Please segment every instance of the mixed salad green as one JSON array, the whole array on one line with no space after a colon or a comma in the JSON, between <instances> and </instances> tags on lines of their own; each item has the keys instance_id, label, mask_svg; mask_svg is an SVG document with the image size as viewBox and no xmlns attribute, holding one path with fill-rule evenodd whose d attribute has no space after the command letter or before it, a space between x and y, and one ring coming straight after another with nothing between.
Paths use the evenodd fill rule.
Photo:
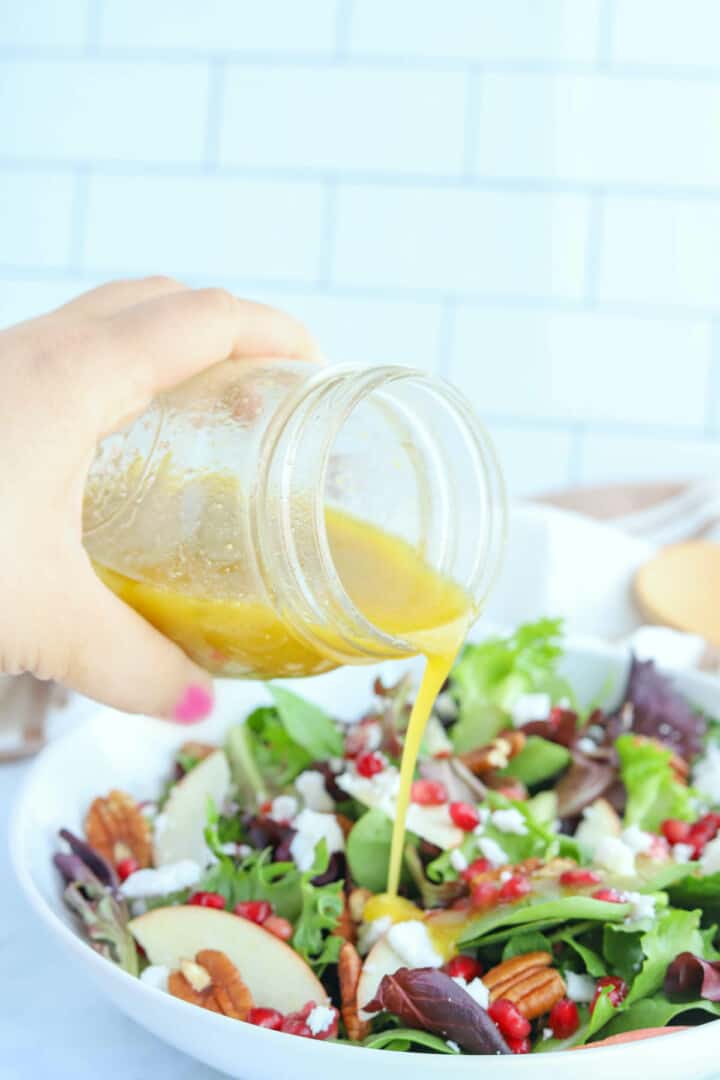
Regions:
<instances>
[{"instance_id":1,"label":"mixed salad green","mask_svg":"<svg viewBox=\"0 0 720 1080\"><path fill-rule=\"evenodd\" d=\"M305 1037L348 1041L368 1047L452 1054L543 1053L663 1028L708 1022L720 1012L720 726L685 700L651 662L633 661L619 700L583 710L561 672L562 630L559 621L543 620L464 649L434 707L413 786L400 897L384 895L403 741L414 688L407 677L391 687L376 681L371 703L353 724L344 723L283 687L271 687L272 701L229 729L223 747L187 742L176 755L167 783L155 802L142 804L121 790L97 797L87 812L84 839L63 830L64 850L54 855L68 905L94 949L156 989L241 1021Z\"/></svg>"}]
</instances>

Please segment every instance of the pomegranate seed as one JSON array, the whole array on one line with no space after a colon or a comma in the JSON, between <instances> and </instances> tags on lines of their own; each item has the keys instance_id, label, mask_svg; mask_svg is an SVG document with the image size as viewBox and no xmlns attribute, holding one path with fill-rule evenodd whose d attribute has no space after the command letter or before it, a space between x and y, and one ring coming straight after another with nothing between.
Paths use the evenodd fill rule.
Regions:
<instances>
[{"instance_id":1,"label":"pomegranate seed","mask_svg":"<svg viewBox=\"0 0 720 1080\"><path fill-rule=\"evenodd\" d=\"M507 1045L513 1054L529 1054L531 1051L531 1047L530 1040L527 1038L520 1039L506 1038Z\"/></svg>"},{"instance_id":2,"label":"pomegranate seed","mask_svg":"<svg viewBox=\"0 0 720 1080\"><path fill-rule=\"evenodd\" d=\"M313 1038L312 1033L306 1022L299 1018L287 1017L282 1023L280 1030L285 1033L299 1036L307 1038Z\"/></svg>"},{"instance_id":3,"label":"pomegranate seed","mask_svg":"<svg viewBox=\"0 0 720 1080\"><path fill-rule=\"evenodd\" d=\"M593 899L599 900L612 903L622 903L624 902L620 894L615 889L605 887L597 890L591 894Z\"/></svg>"},{"instance_id":4,"label":"pomegranate seed","mask_svg":"<svg viewBox=\"0 0 720 1080\"><path fill-rule=\"evenodd\" d=\"M256 901L251 901L239 902L234 909L235 914L259 925L264 924L273 911L272 906L268 901L260 900Z\"/></svg>"},{"instance_id":5,"label":"pomegranate seed","mask_svg":"<svg viewBox=\"0 0 720 1080\"><path fill-rule=\"evenodd\" d=\"M498 889L495 883L488 881L480 882L473 887L471 897L473 907L478 908L488 908L494 906L498 900Z\"/></svg>"},{"instance_id":6,"label":"pomegranate seed","mask_svg":"<svg viewBox=\"0 0 720 1080\"><path fill-rule=\"evenodd\" d=\"M565 998L555 1004L549 1014L549 1025L555 1037L559 1039L569 1038L576 1032L580 1024L579 1012L576 1003Z\"/></svg>"},{"instance_id":7,"label":"pomegranate seed","mask_svg":"<svg viewBox=\"0 0 720 1080\"><path fill-rule=\"evenodd\" d=\"M503 1036L509 1039L523 1040L530 1034L531 1028L530 1022L522 1015L514 1003L506 999L501 998L490 1005L487 1011L489 1015L498 1027Z\"/></svg>"},{"instance_id":8,"label":"pomegranate seed","mask_svg":"<svg viewBox=\"0 0 720 1080\"><path fill-rule=\"evenodd\" d=\"M667 819L661 823L661 830L668 843L672 845L679 843L685 843L690 831L690 825L686 822L676 819Z\"/></svg>"},{"instance_id":9,"label":"pomegranate seed","mask_svg":"<svg viewBox=\"0 0 720 1080\"><path fill-rule=\"evenodd\" d=\"M471 831L476 828L479 823L479 816L477 810L470 803L458 801L450 803L449 810L450 816L453 822L456 826L464 831Z\"/></svg>"},{"instance_id":10,"label":"pomegranate seed","mask_svg":"<svg viewBox=\"0 0 720 1080\"><path fill-rule=\"evenodd\" d=\"M289 920L271 913L263 922L263 928L284 941L289 941L293 935L293 927Z\"/></svg>"},{"instance_id":11,"label":"pomegranate seed","mask_svg":"<svg viewBox=\"0 0 720 1080\"><path fill-rule=\"evenodd\" d=\"M507 880L503 882L499 890L499 900L504 901L512 902L518 900L529 894L532 890L530 883L525 877L519 874L514 874Z\"/></svg>"},{"instance_id":12,"label":"pomegranate seed","mask_svg":"<svg viewBox=\"0 0 720 1080\"><path fill-rule=\"evenodd\" d=\"M691 826L687 835L686 842L694 848L694 858L699 858L706 844L713 839L717 834L717 824L713 819L713 815L707 815Z\"/></svg>"},{"instance_id":13,"label":"pomegranate seed","mask_svg":"<svg viewBox=\"0 0 720 1080\"><path fill-rule=\"evenodd\" d=\"M374 752L364 752L357 757L355 762L357 771L360 776L367 778L371 778L384 770L385 764L381 756Z\"/></svg>"},{"instance_id":14,"label":"pomegranate seed","mask_svg":"<svg viewBox=\"0 0 720 1080\"><path fill-rule=\"evenodd\" d=\"M465 955L458 955L450 960L443 969L452 977L459 977L463 979L467 982L471 982L474 978L482 976L483 972L483 966L475 959Z\"/></svg>"},{"instance_id":15,"label":"pomegranate seed","mask_svg":"<svg viewBox=\"0 0 720 1080\"><path fill-rule=\"evenodd\" d=\"M281 1030L283 1023L283 1015L278 1011L274 1009L257 1007L250 1010L248 1017L248 1023L273 1030Z\"/></svg>"},{"instance_id":16,"label":"pomegranate seed","mask_svg":"<svg viewBox=\"0 0 720 1080\"><path fill-rule=\"evenodd\" d=\"M441 782L427 779L413 781L411 792L411 801L416 804L428 806L434 806L441 805L447 802L447 793L445 787Z\"/></svg>"},{"instance_id":17,"label":"pomegranate seed","mask_svg":"<svg viewBox=\"0 0 720 1080\"><path fill-rule=\"evenodd\" d=\"M559 880L561 885L568 887L581 887L595 885L599 884L601 880L600 876L592 870L580 868L565 871L560 876Z\"/></svg>"},{"instance_id":18,"label":"pomegranate seed","mask_svg":"<svg viewBox=\"0 0 720 1080\"><path fill-rule=\"evenodd\" d=\"M120 881L124 881L130 876L135 873L140 869L140 865L138 861L132 857L128 857L119 861L115 868Z\"/></svg>"},{"instance_id":19,"label":"pomegranate seed","mask_svg":"<svg viewBox=\"0 0 720 1080\"><path fill-rule=\"evenodd\" d=\"M460 877L467 882L472 883L474 878L486 873L491 869L490 862L486 859L482 858L478 858L471 863L465 870L461 871Z\"/></svg>"},{"instance_id":20,"label":"pomegranate seed","mask_svg":"<svg viewBox=\"0 0 720 1080\"><path fill-rule=\"evenodd\" d=\"M616 1007L622 1002L627 995L628 991L628 987L624 980L617 976L605 976L597 980L594 996L590 1004L590 1013L592 1013L604 987L608 987L612 988L608 996L611 1004Z\"/></svg>"},{"instance_id":21,"label":"pomegranate seed","mask_svg":"<svg viewBox=\"0 0 720 1080\"><path fill-rule=\"evenodd\" d=\"M207 907L220 910L225 908L225 900L223 896L218 893L201 891L192 894L186 903L191 905Z\"/></svg>"}]
</instances>

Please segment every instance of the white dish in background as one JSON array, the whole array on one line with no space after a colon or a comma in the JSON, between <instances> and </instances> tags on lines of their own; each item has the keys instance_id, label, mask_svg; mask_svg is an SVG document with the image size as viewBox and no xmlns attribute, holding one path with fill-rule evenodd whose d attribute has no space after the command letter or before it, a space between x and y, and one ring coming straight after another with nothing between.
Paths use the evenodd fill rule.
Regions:
<instances>
[{"instance_id":1,"label":"white dish in background","mask_svg":"<svg viewBox=\"0 0 720 1080\"><path fill-rule=\"evenodd\" d=\"M643 1074L658 1080L697 1080L714 1074L720 1042L720 1021L658 1039L602 1049L508 1058L449 1057L369 1051L344 1044L326 1044L268 1031L212 1014L147 987L99 956L80 939L62 903L59 880L50 862L60 826L79 831L86 808L94 796L120 786L140 798L154 796L168 770L171 752L189 736L211 740L267 697L262 685L248 683L221 683L214 717L190 729L104 710L46 749L36 761L15 808L11 828L11 852L18 879L32 908L102 993L137 1022L167 1042L207 1064L243 1080L272 1080L284 1074L300 1080L339 1075L345 1080L365 1080L370 1069L377 1080L415 1080L482 1077L486 1080L576 1080L580 1070L586 1078L632 1080ZM625 650L575 639L569 646L564 668L582 700L591 701L611 685L621 690L629 661ZM377 673L418 666L414 663L350 669L290 685L340 716L357 716L368 700L371 678ZM697 705L720 716L720 682L707 676L685 672L676 674L677 686Z\"/></svg>"}]
</instances>

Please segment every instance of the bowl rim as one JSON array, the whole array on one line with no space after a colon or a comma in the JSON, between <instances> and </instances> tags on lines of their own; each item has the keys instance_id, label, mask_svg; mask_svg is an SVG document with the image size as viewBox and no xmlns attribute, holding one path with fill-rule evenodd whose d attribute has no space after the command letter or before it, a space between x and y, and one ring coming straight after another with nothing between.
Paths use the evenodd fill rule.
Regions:
<instances>
[{"instance_id":1,"label":"bowl rim","mask_svg":"<svg viewBox=\"0 0 720 1080\"><path fill-rule=\"evenodd\" d=\"M99 706L97 711L47 745L38 755L24 779L11 807L8 829L8 841L11 865L21 890L35 913L54 936L80 961L88 964L97 982L109 981L129 991L131 986L151 1007L160 1000L163 1007L177 1010L179 1021L190 1009L197 1020L197 1007L163 993L159 1000L157 991L98 954L72 929L58 917L37 886L25 857L26 818L37 776L54 757L86 739L88 730L118 715L142 722L147 719L141 716L129 717L105 706ZM627 660L629 648L585 635L568 635L564 644L564 654L582 654L612 662ZM247 1039L256 1039L271 1046L279 1045L273 1041L278 1036L292 1041L297 1050L297 1037L245 1024L239 1028L233 1019L205 1011L206 1022L225 1032L233 1030ZM632 1053L639 1059L645 1051L646 1044L654 1042L653 1037L605 1047L584 1046L582 1061L611 1063L620 1054L625 1062ZM317 1040L303 1040L303 1052L318 1056L318 1061L340 1065L343 1056L363 1050L386 1054L383 1050L358 1046L345 1042L324 1042ZM717 694L720 703L720 679L705 672L662 666L661 671ZM692 1041L700 1031L720 1026L720 1018L693 1028L672 1032L692 1053ZM503 1068L530 1069L539 1062L535 1054L510 1056ZM457 1055L455 1070L476 1070L478 1055ZM402 1055L419 1065L429 1061L428 1055L408 1050ZM542 1058L550 1060L565 1059L568 1051L547 1051ZM447 1061L454 1055L441 1055ZM180 736L186 729L177 729Z\"/></svg>"}]
</instances>

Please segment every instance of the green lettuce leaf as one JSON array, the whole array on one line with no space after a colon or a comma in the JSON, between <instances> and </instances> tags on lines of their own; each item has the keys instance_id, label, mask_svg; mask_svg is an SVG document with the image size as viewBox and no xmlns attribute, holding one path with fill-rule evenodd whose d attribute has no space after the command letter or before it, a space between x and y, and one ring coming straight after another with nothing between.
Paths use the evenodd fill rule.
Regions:
<instances>
[{"instance_id":1,"label":"green lettuce leaf","mask_svg":"<svg viewBox=\"0 0 720 1080\"><path fill-rule=\"evenodd\" d=\"M539 951L552 952L552 944L547 937L538 931L530 931L523 933L515 934L506 942L502 955L502 962L530 952Z\"/></svg>"},{"instance_id":2,"label":"green lettuce leaf","mask_svg":"<svg viewBox=\"0 0 720 1080\"><path fill-rule=\"evenodd\" d=\"M701 907L705 912L712 911L716 917L720 912L720 872L702 877L696 876L698 863L692 863L685 867L686 873L681 880L668 884L667 889L672 903L676 906L686 908L692 908Z\"/></svg>"},{"instance_id":3,"label":"green lettuce leaf","mask_svg":"<svg viewBox=\"0 0 720 1080\"><path fill-rule=\"evenodd\" d=\"M703 957L706 942L700 929L701 911L685 911L674 909L665 909L655 921L651 929L641 935L640 943L645 959L633 982L625 1004L627 1008L637 1001L650 996L662 987L668 965L680 952L688 951Z\"/></svg>"},{"instance_id":4,"label":"green lettuce leaf","mask_svg":"<svg viewBox=\"0 0 720 1080\"><path fill-rule=\"evenodd\" d=\"M313 756L289 734L282 720L278 709L271 706L262 706L253 711L246 719L244 737L242 741L236 736L231 744L235 750L242 744L245 751L243 766L247 771L247 758L253 760L268 791L273 793L283 789L312 763ZM239 762L236 754L235 762L236 772Z\"/></svg>"},{"instance_id":5,"label":"green lettuce leaf","mask_svg":"<svg viewBox=\"0 0 720 1080\"><path fill-rule=\"evenodd\" d=\"M343 753L343 737L332 718L320 707L282 687L274 685L269 687L281 722L289 738L308 753L312 760L325 760L332 757L341 757Z\"/></svg>"},{"instance_id":6,"label":"green lettuce leaf","mask_svg":"<svg viewBox=\"0 0 720 1080\"><path fill-rule=\"evenodd\" d=\"M555 937L554 940L557 940L565 944L577 954L581 961L587 973L596 978L604 976L607 972L607 966L597 952L585 944L579 941L571 932L567 932Z\"/></svg>"},{"instance_id":7,"label":"green lettuce leaf","mask_svg":"<svg viewBox=\"0 0 720 1080\"><path fill-rule=\"evenodd\" d=\"M646 1028L664 1027L685 1013L700 1010L709 1014L709 1018L720 1016L720 1003L714 1003L703 999L683 1002L670 1001L664 994L660 993L636 1002L610 1021L605 1035L609 1036Z\"/></svg>"},{"instance_id":8,"label":"green lettuce leaf","mask_svg":"<svg viewBox=\"0 0 720 1080\"><path fill-rule=\"evenodd\" d=\"M446 1041L435 1035L419 1030L408 1028L393 1028L388 1030L372 1034L363 1041L362 1045L367 1048L406 1052L413 1047L418 1047L443 1054L457 1055L458 1051L451 1048Z\"/></svg>"},{"instance_id":9,"label":"green lettuce leaf","mask_svg":"<svg viewBox=\"0 0 720 1080\"><path fill-rule=\"evenodd\" d=\"M691 789L679 783L676 779L670 764L672 755L670 751L653 742L638 742L632 734L625 734L616 739L616 746L620 760L621 776L628 793L625 820L626 825L635 824L646 830L657 831L664 819L671 818L691 821L697 816L693 808Z\"/></svg>"},{"instance_id":10,"label":"green lettuce leaf","mask_svg":"<svg viewBox=\"0 0 720 1080\"><path fill-rule=\"evenodd\" d=\"M562 620L543 619L520 627L509 637L493 637L479 644L466 645L451 674L451 688L459 707L459 719L452 729L451 736L457 753L490 742L506 724L508 715L515 701L526 692L543 692L549 694L553 703L565 697L572 701L573 693L568 683L558 674L558 662L562 654L560 643Z\"/></svg>"},{"instance_id":11,"label":"green lettuce leaf","mask_svg":"<svg viewBox=\"0 0 720 1080\"><path fill-rule=\"evenodd\" d=\"M322 840L317 846L313 866L300 876L301 909L296 921L292 944L295 949L320 975L328 964L337 962L343 942L341 937L331 935L337 926L344 907L343 882L339 881L321 886L312 885L312 879L328 870L329 858L326 842Z\"/></svg>"},{"instance_id":12,"label":"green lettuce leaf","mask_svg":"<svg viewBox=\"0 0 720 1080\"><path fill-rule=\"evenodd\" d=\"M585 896L568 896L550 900L532 900L494 909L473 921L465 930L459 942L460 947L483 943L484 938L502 927L526 926L534 930L533 924L543 922L547 925L577 921L620 922L630 913L630 904L606 902Z\"/></svg>"}]
</instances>

